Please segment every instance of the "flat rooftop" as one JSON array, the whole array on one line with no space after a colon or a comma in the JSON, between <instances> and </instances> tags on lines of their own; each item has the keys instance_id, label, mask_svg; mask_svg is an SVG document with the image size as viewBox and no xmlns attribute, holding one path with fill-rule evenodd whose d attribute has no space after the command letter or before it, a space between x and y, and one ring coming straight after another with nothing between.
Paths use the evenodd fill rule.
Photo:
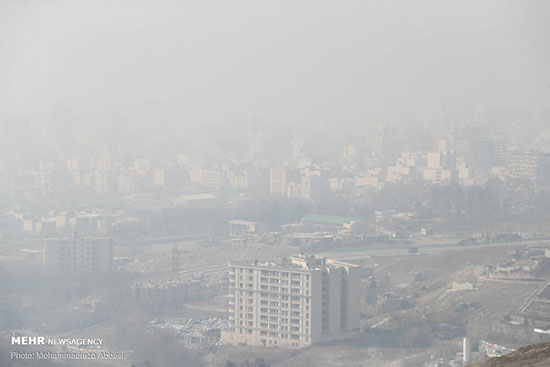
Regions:
<instances>
[{"instance_id":1,"label":"flat rooftop","mask_svg":"<svg viewBox=\"0 0 550 367\"><path fill-rule=\"evenodd\" d=\"M228 266L247 267L262 269L269 269L292 270L294 271L299 270L315 270L320 269L341 267L346 266L357 267L358 265L343 262L324 258L317 258L312 255L301 254L301 255L292 256L289 258L283 257L277 260L267 261L231 261Z\"/></svg>"},{"instance_id":2,"label":"flat rooftop","mask_svg":"<svg viewBox=\"0 0 550 367\"><path fill-rule=\"evenodd\" d=\"M341 216L337 216L320 214L311 214L304 217L299 221L309 223L327 224L336 225L341 225L348 224L354 220L350 217Z\"/></svg>"}]
</instances>

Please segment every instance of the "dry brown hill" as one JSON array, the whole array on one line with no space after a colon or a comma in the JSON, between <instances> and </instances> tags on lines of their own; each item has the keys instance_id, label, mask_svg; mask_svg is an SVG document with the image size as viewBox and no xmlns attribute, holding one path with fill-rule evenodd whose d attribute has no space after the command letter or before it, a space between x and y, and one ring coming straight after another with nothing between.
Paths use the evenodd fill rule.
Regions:
<instances>
[{"instance_id":1,"label":"dry brown hill","mask_svg":"<svg viewBox=\"0 0 550 367\"><path fill-rule=\"evenodd\" d=\"M507 355L500 357L492 358L480 363L472 365L472 367L546 367L550 367L550 343L542 343L523 347Z\"/></svg>"}]
</instances>

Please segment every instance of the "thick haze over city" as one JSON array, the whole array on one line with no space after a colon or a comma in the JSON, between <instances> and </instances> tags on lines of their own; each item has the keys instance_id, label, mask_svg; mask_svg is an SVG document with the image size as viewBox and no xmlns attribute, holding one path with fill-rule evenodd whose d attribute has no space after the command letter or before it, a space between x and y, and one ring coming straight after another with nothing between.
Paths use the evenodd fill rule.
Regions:
<instances>
[{"instance_id":1,"label":"thick haze over city","mask_svg":"<svg viewBox=\"0 0 550 367\"><path fill-rule=\"evenodd\" d=\"M488 108L496 124L519 124L530 127L541 127L550 115L550 53L548 16L550 5L545 1L344 1L280 1L272 2L238 1L16 1L2 0L0 17L0 120L23 114L38 128L45 129L51 106L60 103L72 107L77 126L105 128L105 124L120 123L149 130L162 126L180 134L188 126L262 124L285 126L295 125L331 129L343 127L365 132L381 120L403 125L441 125L468 119L479 107Z\"/></svg>"},{"instance_id":2,"label":"thick haze over city","mask_svg":"<svg viewBox=\"0 0 550 367\"><path fill-rule=\"evenodd\" d=\"M466 367L533 367L550 364L550 2L541 0L298 1L196 0L0 0L0 367Z\"/></svg>"}]
</instances>

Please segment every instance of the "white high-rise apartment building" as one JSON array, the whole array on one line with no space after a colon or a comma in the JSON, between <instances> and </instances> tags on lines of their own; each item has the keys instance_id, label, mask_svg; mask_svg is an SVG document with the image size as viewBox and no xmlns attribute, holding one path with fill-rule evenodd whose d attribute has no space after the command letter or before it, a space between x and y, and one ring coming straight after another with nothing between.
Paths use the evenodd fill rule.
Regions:
<instances>
[{"instance_id":1,"label":"white high-rise apartment building","mask_svg":"<svg viewBox=\"0 0 550 367\"><path fill-rule=\"evenodd\" d=\"M284 259L279 263L229 263L229 312L230 328L222 332L222 341L233 345L242 344L300 348L319 342L323 342L350 337L360 330L360 267L352 264L305 255Z\"/></svg>"},{"instance_id":2,"label":"white high-rise apartment building","mask_svg":"<svg viewBox=\"0 0 550 367\"><path fill-rule=\"evenodd\" d=\"M75 233L68 237L44 238L44 272L49 273L70 272L74 273L93 272L110 272L112 267L113 252L112 248L111 238L89 237Z\"/></svg>"}]
</instances>

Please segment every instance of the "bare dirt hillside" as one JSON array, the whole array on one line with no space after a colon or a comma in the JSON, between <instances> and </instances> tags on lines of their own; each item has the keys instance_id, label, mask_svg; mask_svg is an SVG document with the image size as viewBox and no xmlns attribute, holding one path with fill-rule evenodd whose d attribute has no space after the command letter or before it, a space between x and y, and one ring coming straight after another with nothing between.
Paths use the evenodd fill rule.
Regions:
<instances>
[{"instance_id":1,"label":"bare dirt hillside","mask_svg":"<svg viewBox=\"0 0 550 367\"><path fill-rule=\"evenodd\" d=\"M471 366L480 367L546 367L550 366L550 343L542 343L520 348L516 351L504 356L496 358L492 358L480 363Z\"/></svg>"}]
</instances>

